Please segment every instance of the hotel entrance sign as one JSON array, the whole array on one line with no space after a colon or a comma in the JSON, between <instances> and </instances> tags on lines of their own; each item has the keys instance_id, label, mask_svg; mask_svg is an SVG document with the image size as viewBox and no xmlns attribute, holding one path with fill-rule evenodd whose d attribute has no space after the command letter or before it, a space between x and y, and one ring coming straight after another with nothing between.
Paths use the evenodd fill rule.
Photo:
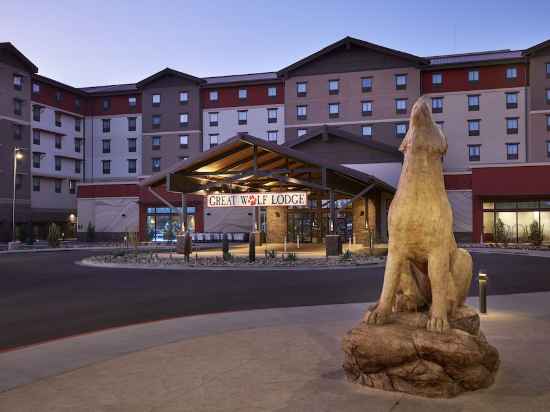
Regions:
<instances>
[{"instance_id":1,"label":"hotel entrance sign","mask_svg":"<svg viewBox=\"0 0 550 412\"><path fill-rule=\"evenodd\" d=\"M223 194L207 195L207 207L240 207L263 206L307 206L307 192L281 192L261 193L245 193Z\"/></svg>"}]
</instances>

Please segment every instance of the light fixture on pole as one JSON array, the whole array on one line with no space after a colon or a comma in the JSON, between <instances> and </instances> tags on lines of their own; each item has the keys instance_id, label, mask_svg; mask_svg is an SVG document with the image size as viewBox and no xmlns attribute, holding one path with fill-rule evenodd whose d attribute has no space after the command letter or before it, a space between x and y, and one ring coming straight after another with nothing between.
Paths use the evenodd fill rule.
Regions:
<instances>
[{"instance_id":1,"label":"light fixture on pole","mask_svg":"<svg viewBox=\"0 0 550 412\"><path fill-rule=\"evenodd\" d=\"M13 185L12 208L12 242L16 241L15 213L16 193L17 167L17 162L23 158L23 154L22 152L23 148L14 147L13 154Z\"/></svg>"}]
</instances>

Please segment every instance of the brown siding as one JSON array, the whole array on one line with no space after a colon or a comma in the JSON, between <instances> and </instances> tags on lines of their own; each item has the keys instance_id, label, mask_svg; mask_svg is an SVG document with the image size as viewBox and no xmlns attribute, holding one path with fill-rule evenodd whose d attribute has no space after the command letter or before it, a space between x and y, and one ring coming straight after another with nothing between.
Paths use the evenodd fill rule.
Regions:
<instances>
[{"instance_id":1,"label":"brown siding","mask_svg":"<svg viewBox=\"0 0 550 412\"><path fill-rule=\"evenodd\" d=\"M90 98L90 114L94 116L113 115L141 113L142 110L141 93L136 91L137 92L125 95L95 96ZM103 99L110 99L110 110L103 110ZM128 104L128 98L132 96L136 97L136 105L134 108Z\"/></svg>"},{"instance_id":2,"label":"brown siding","mask_svg":"<svg viewBox=\"0 0 550 412\"><path fill-rule=\"evenodd\" d=\"M259 105L284 104L284 86L282 82L277 83L272 83L248 85L223 87L210 86L201 90L201 95L202 107L206 109L214 108L233 107ZM212 90L217 90L219 95L217 101L209 101L209 92ZM273 97L269 97L267 93L269 87L273 86L277 88L277 95ZM247 99L239 99L238 95L239 89L247 89Z\"/></svg>"},{"instance_id":3,"label":"brown siding","mask_svg":"<svg viewBox=\"0 0 550 412\"><path fill-rule=\"evenodd\" d=\"M545 64L550 62L550 46L546 49L541 51L534 56L530 58L529 65L530 96L530 110L550 110L550 103L546 101L545 94L546 89L550 89L550 78L546 77Z\"/></svg>"},{"instance_id":4,"label":"brown siding","mask_svg":"<svg viewBox=\"0 0 550 412\"><path fill-rule=\"evenodd\" d=\"M35 80L36 83L40 84L40 93L32 94L32 100L35 102L54 107L66 111L76 113L83 115L87 114L88 110L88 98L85 96L78 95L68 90ZM56 91L62 91L62 100L57 102L56 98ZM80 101L80 108L77 107L75 102L78 98Z\"/></svg>"}]
</instances>

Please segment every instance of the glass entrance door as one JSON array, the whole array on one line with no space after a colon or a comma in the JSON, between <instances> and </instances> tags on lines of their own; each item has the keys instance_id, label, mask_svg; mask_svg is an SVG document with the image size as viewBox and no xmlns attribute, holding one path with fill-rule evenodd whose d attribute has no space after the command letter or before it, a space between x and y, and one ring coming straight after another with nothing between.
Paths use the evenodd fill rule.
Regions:
<instances>
[{"instance_id":1,"label":"glass entrance door","mask_svg":"<svg viewBox=\"0 0 550 412\"><path fill-rule=\"evenodd\" d=\"M289 242L297 242L298 235L301 243L312 243L312 229L314 218L314 213L309 210L296 210L289 210L287 224L287 238Z\"/></svg>"}]
</instances>

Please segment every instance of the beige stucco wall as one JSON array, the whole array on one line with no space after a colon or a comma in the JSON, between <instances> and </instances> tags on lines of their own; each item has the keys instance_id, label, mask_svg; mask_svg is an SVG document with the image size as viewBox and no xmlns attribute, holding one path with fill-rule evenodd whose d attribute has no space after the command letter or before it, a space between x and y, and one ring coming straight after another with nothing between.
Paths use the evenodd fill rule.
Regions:
<instances>
[{"instance_id":1,"label":"beige stucco wall","mask_svg":"<svg viewBox=\"0 0 550 412\"><path fill-rule=\"evenodd\" d=\"M249 233L252 229L252 208L244 207L235 207L231 208L205 208L205 217L204 232L244 232Z\"/></svg>"},{"instance_id":2,"label":"beige stucco wall","mask_svg":"<svg viewBox=\"0 0 550 412\"><path fill-rule=\"evenodd\" d=\"M105 232L110 233L139 232L139 209L138 198L100 198L90 199L82 198L77 200L77 228L78 232L86 232L89 221L95 226L95 231L101 233Z\"/></svg>"}]
</instances>

